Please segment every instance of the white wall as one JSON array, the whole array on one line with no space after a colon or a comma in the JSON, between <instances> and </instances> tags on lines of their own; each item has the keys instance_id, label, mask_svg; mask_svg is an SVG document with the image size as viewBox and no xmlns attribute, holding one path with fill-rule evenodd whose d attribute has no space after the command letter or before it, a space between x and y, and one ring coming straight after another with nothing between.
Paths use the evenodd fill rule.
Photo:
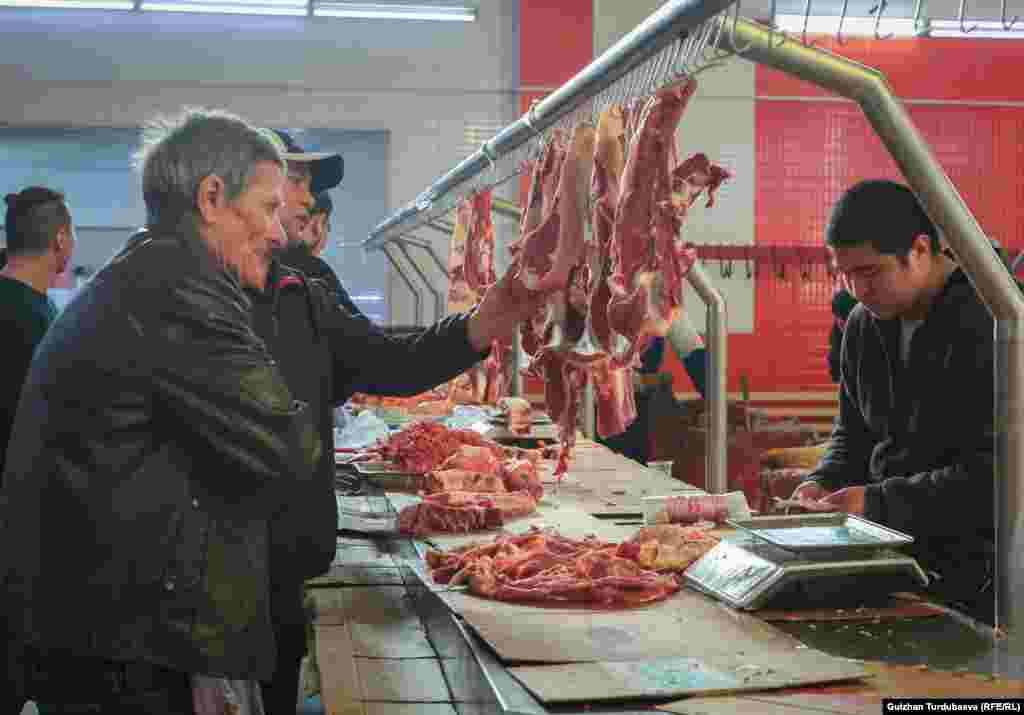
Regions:
<instances>
[{"instance_id":1,"label":"white wall","mask_svg":"<svg viewBox=\"0 0 1024 715\"><path fill-rule=\"evenodd\" d=\"M288 127L388 130L390 134L387 204L394 209L414 198L429 182L464 156L464 130L467 123L506 123L516 117L518 77L518 1L481 0L477 22L469 23L272 18L0 9L0 86L4 86L4 101L0 103L0 123L18 126L135 126L154 114L193 105L227 108L258 124ZM411 299L391 281L392 322L411 322ZM447 239L438 235L435 243L446 252Z\"/></svg>"}]
</instances>

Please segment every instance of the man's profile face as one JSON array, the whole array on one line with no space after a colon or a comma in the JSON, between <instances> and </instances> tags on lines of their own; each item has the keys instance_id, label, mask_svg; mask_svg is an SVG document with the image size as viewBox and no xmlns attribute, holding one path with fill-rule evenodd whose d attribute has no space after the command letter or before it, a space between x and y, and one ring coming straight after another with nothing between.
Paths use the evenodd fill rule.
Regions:
<instances>
[{"instance_id":1,"label":"man's profile face","mask_svg":"<svg viewBox=\"0 0 1024 715\"><path fill-rule=\"evenodd\" d=\"M310 190L312 178L310 164L306 162L299 162L289 161L287 178L285 184L285 204L281 212L281 222L284 228L288 243L300 241L303 233L307 228L310 221L310 210L315 202Z\"/></svg>"},{"instance_id":2,"label":"man's profile face","mask_svg":"<svg viewBox=\"0 0 1024 715\"><path fill-rule=\"evenodd\" d=\"M273 252L284 245L284 236L279 215L285 203L285 176L279 165L273 162L260 162L251 174L244 191L235 199L227 204L221 219L219 229L220 237L219 246L224 262L236 270L243 285L264 290Z\"/></svg>"}]
</instances>

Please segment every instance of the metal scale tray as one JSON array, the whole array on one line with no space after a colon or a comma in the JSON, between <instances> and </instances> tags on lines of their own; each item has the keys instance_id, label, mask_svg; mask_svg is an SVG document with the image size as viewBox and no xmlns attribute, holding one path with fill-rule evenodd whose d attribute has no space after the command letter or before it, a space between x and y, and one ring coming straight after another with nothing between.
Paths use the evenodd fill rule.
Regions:
<instances>
[{"instance_id":1,"label":"metal scale tray","mask_svg":"<svg viewBox=\"0 0 1024 715\"><path fill-rule=\"evenodd\" d=\"M915 559L894 549L914 542L912 537L852 515L842 514L809 514L794 516L756 518L728 523L736 529L686 571L684 577L688 584L738 609L756 610L781 597L822 600L833 606L836 598L876 592L883 595L897 590L927 585L929 579Z\"/></svg>"}]
</instances>

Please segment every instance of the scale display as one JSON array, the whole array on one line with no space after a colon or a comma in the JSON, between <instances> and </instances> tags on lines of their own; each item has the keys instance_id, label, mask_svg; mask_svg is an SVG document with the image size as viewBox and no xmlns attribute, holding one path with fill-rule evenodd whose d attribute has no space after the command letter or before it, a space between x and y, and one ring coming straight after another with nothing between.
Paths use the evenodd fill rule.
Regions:
<instances>
[{"instance_id":1,"label":"scale display","mask_svg":"<svg viewBox=\"0 0 1024 715\"><path fill-rule=\"evenodd\" d=\"M923 586L928 584L928 578L914 558L890 549L873 549L869 551L796 553L764 541L749 533L738 532L724 537L719 544L686 570L684 577L689 585L738 609L753 610L764 607L777 595L798 588L809 589L845 578L855 577L859 585L870 588L871 579L877 579L880 589L898 579Z\"/></svg>"}]
</instances>

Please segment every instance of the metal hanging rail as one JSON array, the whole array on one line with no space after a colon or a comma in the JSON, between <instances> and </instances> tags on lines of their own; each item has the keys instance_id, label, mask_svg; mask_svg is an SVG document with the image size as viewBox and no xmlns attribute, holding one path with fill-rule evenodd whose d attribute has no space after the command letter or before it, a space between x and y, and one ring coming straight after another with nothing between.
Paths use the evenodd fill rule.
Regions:
<instances>
[{"instance_id":1,"label":"metal hanging rail","mask_svg":"<svg viewBox=\"0 0 1024 715\"><path fill-rule=\"evenodd\" d=\"M495 162L528 144L548 129L693 29L731 5L733 0L686 0L666 4L611 47L565 84L535 105L527 114L503 129L479 149L437 180L412 202L378 225L363 243L365 250L379 250L382 246L428 220L431 213L439 210L438 203L448 200L471 181L493 167ZM440 211L451 207L442 203Z\"/></svg>"}]
</instances>

